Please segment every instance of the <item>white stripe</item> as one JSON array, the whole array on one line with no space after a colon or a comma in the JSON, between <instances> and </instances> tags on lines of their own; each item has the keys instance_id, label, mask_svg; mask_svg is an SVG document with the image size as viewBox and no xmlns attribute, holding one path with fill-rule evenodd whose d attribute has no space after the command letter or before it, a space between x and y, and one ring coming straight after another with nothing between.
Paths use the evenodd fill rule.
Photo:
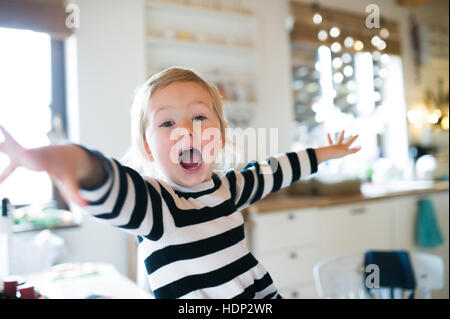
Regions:
<instances>
[{"instance_id":1,"label":"white stripe","mask_svg":"<svg viewBox=\"0 0 450 319\"><path fill-rule=\"evenodd\" d=\"M311 175L311 167L309 157L306 150L302 150L297 152L299 158L301 169L301 179L303 179L310 175Z\"/></svg>"},{"instance_id":2,"label":"white stripe","mask_svg":"<svg viewBox=\"0 0 450 319\"><path fill-rule=\"evenodd\" d=\"M232 246L217 252L196 258L185 260L176 261L160 268L150 275L148 276L151 287L155 290L170 283L187 276L205 273L213 271L223 267L227 264L231 263L248 254L248 251L245 247L245 239Z\"/></svg>"},{"instance_id":3,"label":"white stripe","mask_svg":"<svg viewBox=\"0 0 450 319\"><path fill-rule=\"evenodd\" d=\"M245 289L253 284L255 280L261 279L266 273L265 269L264 269L258 264L249 270L235 278L225 283L215 287L211 287L191 292L179 298L190 299L199 298L199 295L208 298L230 298L238 295L242 293Z\"/></svg>"},{"instance_id":4,"label":"white stripe","mask_svg":"<svg viewBox=\"0 0 450 319\"><path fill-rule=\"evenodd\" d=\"M263 177L263 180L264 184L262 196L260 197L261 199L268 195L271 191L273 187L274 179L273 172L270 165L267 161L262 161L264 162L260 163L261 173Z\"/></svg>"},{"instance_id":5,"label":"white stripe","mask_svg":"<svg viewBox=\"0 0 450 319\"><path fill-rule=\"evenodd\" d=\"M282 183L281 187L283 188L288 186L291 185L292 177L292 168L289 160L287 156L285 155L278 157L278 159L279 163L282 170Z\"/></svg>"}]
</instances>

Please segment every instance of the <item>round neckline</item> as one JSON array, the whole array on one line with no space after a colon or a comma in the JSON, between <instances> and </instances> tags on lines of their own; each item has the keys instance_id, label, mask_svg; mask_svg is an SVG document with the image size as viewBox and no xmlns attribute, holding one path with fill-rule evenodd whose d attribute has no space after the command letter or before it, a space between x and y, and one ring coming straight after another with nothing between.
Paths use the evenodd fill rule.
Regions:
<instances>
[{"instance_id":1,"label":"round neckline","mask_svg":"<svg viewBox=\"0 0 450 319\"><path fill-rule=\"evenodd\" d=\"M169 185L173 187L177 191L189 193L190 192L199 192L208 190L214 187L215 185L213 177L213 175L217 175L213 172L210 178L206 181L202 182L202 183L191 186L183 186L175 183L171 181L168 181Z\"/></svg>"}]
</instances>

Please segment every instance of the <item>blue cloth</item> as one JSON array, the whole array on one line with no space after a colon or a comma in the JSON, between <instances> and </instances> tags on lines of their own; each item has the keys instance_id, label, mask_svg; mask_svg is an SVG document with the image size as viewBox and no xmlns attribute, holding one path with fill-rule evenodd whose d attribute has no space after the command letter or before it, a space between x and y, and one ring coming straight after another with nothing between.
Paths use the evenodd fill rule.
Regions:
<instances>
[{"instance_id":1,"label":"blue cloth","mask_svg":"<svg viewBox=\"0 0 450 319\"><path fill-rule=\"evenodd\" d=\"M434 209L432 203L430 199L425 197L418 200L418 208L416 224L416 243L419 247L426 248L435 248L443 243L443 239L440 231L438 225L436 218Z\"/></svg>"},{"instance_id":2,"label":"blue cloth","mask_svg":"<svg viewBox=\"0 0 450 319\"><path fill-rule=\"evenodd\" d=\"M377 265L379 269L379 288L391 288L391 297L393 297L392 292L393 288L409 289L413 290L409 298L413 298L415 286L416 286L414 272L410 260L408 251L377 251L371 250L365 252L365 259L364 261L366 269L368 265ZM364 281L369 275L371 274L365 271ZM369 293L373 295L373 290L368 289Z\"/></svg>"}]
</instances>

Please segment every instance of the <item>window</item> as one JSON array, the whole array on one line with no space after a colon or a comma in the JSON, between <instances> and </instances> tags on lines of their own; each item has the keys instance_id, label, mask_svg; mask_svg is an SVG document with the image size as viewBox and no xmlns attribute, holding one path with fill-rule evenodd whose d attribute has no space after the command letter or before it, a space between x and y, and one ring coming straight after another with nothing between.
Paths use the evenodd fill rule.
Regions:
<instances>
[{"instance_id":1,"label":"window","mask_svg":"<svg viewBox=\"0 0 450 319\"><path fill-rule=\"evenodd\" d=\"M408 148L406 119L406 108L403 93L401 58L378 52L350 52L323 45L319 47L296 43L292 46L293 66L293 85L295 124L294 139L298 147L304 147L308 145L325 145L327 132L338 132L344 128L347 134L359 134L358 144L363 146L362 150L351 158L330 162L324 173L338 173L343 176L365 178L366 171L381 157L389 160L392 165L401 168L408 158Z\"/></svg>"},{"instance_id":2,"label":"window","mask_svg":"<svg viewBox=\"0 0 450 319\"><path fill-rule=\"evenodd\" d=\"M2 50L0 50L0 75L0 120L3 126L25 147L37 147L47 145L51 142L47 135L51 130L51 111L50 107L52 95L51 78L51 41L48 34L24 30L0 28L0 43L2 43ZM0 186L1 197L8 197L13 205L29 204L39 202L49 202L52 198L52 185L51 181L46 173L34 172L19 168ZM3 170L7 163L7 157L1 154L0 163Z\"/></svg>"}]
</instances>

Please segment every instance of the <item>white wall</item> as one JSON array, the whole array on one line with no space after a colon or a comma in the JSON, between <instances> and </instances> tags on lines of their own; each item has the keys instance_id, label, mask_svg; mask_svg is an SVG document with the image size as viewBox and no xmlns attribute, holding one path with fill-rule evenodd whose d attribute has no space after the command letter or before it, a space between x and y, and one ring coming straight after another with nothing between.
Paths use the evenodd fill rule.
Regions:
<instances>
[{"instance_id":1,"label":"white wall","mask_svg":"<svg viewBox=\"0 0 450 319\"><path fill-rule=\"evenodd\" d=\"M76 84L69 87L69 112L78 116L70 118L70 131L72 140L92 148L98 149L111 157L121 158L129 144L129 109L134 91L138 84L143 82L145 73L144 46L143 0L78 0L73 2L80 7L80 28L76 30L75 38L67 49L77 50L68 54L68 65L77 65L75 74L73 68L68 68L69 83ZM65 238L68 251L64 261L100 261L114 264L121 273L127 274L126 241L129 235L122 231L94 220L90 217L86 217L81 228L62 230L56 233Z\"/></svg>"}]
</instances>

